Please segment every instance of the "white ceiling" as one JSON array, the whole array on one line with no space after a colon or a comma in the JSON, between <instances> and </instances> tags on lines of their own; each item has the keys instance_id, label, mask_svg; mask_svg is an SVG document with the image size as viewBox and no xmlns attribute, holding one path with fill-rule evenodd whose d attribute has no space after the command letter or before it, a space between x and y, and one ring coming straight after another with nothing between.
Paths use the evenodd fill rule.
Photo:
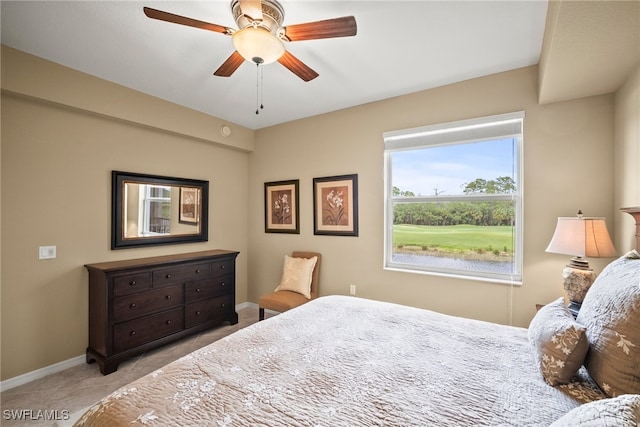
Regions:
<instances>
[{"instance_id":1,"label":"white ceiling","mask_svg":"<svg viewBox=\"0 0 640 427\"><path fill-rule=\"evenodd\" d=\"M280 1L285 10L284 25L301 23L349 15L355 15L359 33L354 37L287 43L288 50L319 73L319 77L307 84L276 62L264 67L262 86L264 109L256 116L257 74L255 65L246 62L229 78L213 76L213 72L233 51L231 38L221 34L150 19L143 14L142 7L146 6L201 20L235 28L228 1L1 1L1 40L5 45L122 85L217 117L253 129L257 129L289 121L538 63L543 41L547 2L543 0L463 1Z\"/></svg>"}]
</instances>

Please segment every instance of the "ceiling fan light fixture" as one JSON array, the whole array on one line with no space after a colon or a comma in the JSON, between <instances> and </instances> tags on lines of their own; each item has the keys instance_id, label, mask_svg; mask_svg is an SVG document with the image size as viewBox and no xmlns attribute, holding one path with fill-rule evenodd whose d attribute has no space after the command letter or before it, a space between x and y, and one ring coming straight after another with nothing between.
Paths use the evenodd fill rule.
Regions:
<instances>
[{"instance_id":1,"label":"ceiling fan light fixture","mask_svg":"<svg viewBox=\"0 0 640 427\"><path fill-rule=\"evenodd\" d=\"M237 31L233 34L232 38L234 47L243 58L257 64L269 64L275 62L284 54L285 50L283 42L266 29L251 26Z\"/></svg>"}]
</instances>

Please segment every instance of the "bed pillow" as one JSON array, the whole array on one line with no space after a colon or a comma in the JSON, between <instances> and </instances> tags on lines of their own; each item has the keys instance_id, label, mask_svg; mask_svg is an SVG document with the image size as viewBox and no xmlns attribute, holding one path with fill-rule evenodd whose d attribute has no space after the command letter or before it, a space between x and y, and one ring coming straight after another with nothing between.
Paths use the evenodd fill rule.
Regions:
<instances>
[{"instance_id":1,"label":"bed pillow","mask_svg":"<svg viewBox=\"0 0 640 427\"><path fill-rule=\"evenodd\" d=\"M577 323L565 305L563 297L542 307L536 314L530 324L528 331L529 341L536 352L540 370L545 381L552 386L568 383L582 365L588 349L588 342L584 327Z\"/></svg>"},{"instance_id":2,"label":"bed pillow","mask_svg":"<svg viewBox=\"0 0 640 427\"><path fill-rule=\"evenodd\" d=\"M624 394L640 394L640 260L637 256L637 252L633 251L614 261L605 267L587 293L576 320L587 328L587 336L589 343L589 350L584 363L590 375L598 385L608 396L613 397Z\"/></svg>"},{"instance_id":3,"label":"bed pillow","mask_svg":"<svg viewBox=\"0 0 640 427\"><path fill-rule=\"evenodd\" d=\"M640 395L636 394L627 394L614 398L604 399L591 402L582 405L575 408L554 422L550 427L567 427L571 426L592 427L612 426L621 427L635 427L640 425Z\"/></svg>"},{"instance_id":4,"label":"bed pillow","mask_svg":"<svg viewBox=\"0 0 640 427\"><path fill-rule=\"evenodd\" d=\"M283 272L279 286L274 290L277 291L286 290L296 292L304 295L307 299L311 299L310 291L313 272L317 260L317 256L308 259L304 258L292 257L285 255L283 268Z\"/></svg>"}]
</instances>

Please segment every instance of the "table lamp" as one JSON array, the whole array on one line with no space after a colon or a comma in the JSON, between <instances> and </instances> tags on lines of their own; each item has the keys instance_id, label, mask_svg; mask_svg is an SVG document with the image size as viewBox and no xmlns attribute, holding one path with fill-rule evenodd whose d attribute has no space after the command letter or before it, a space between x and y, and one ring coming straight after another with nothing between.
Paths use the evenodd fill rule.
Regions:
<instances>
[{"instance_id":1,"label":"table lamp","mask_svg":"<svg viewBox=\"0 0 640 427\"><path fill-rule=\"evenodd\" d=\"M616 252L606 227L605 218L601 217L583 217L582 211L578 211L578 215L574 217L559 217L554 234L545 252L570 255L574 256L563 270L563 287L569 299L569 309L575 316L578 312L586 294L595 279L594 273L585 257L594 258L601 258L614 257Z\"/></svg>"}]
</instances>

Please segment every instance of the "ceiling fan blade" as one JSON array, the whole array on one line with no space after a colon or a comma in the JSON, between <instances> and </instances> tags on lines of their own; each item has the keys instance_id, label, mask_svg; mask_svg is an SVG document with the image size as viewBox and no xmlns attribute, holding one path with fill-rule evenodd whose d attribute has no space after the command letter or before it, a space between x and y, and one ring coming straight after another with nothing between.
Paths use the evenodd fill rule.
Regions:
<instances>
[{"instance_id":1,"label":"ceiling fan blade","mask_svg":"<svg viewBox=\"0 0 640 427\"><path fill-rule=\"evenodd\" d=\"M144 7L143 10L146 16L150 18L197 28L230 35L233 31L232 29L227 27L194 19L147 7Z\"/></svg>"},{"instance_id":2,"label":"ceiling fan blade","mask_svg":"<svg viewBox=\"0 0 640 427\"><path fill-rule=\"evenodd\" d=\"M214 72L214 75L222 77L228 77L232 75L244 61L244 58L235 50L232 55Z\"/></svg>"},{"instance_id":3,"label":"ceiling fan blade","mask_svg":"<svg viewBox=\"0 0 640 427\"><path fill-rule=\"evenodd\" d=\"M338 18L300 24L289 25L282 28L286 37L290 41L297 41L317 39L341 37L354 36L357 34L357 26L355 17L350 16Z\"/></svg>"},{"instance_id":4,"label":"ceiling fan blade","mask_svg":"<svg viewBox=\"0 0 640 427\"><path fill-rule=\"evenodd\" d=\"M240 9L244 15L250 18L255 21L262 21L263 19L262 9L262 5L260 0L239 0Z\"/></svg>"},{"instance_id":5,"label":"ceiling fan blade","mask_svg":"<svg viewBox=\"0 0 640 427\"><path fill-rule=\"evenodd\" d=\"M316 72L301 61L288 51L285 52L279 60L277 61L281 64L306 82L310 81L318 77L318 73Z\"/></svg>"}]
</instances>

